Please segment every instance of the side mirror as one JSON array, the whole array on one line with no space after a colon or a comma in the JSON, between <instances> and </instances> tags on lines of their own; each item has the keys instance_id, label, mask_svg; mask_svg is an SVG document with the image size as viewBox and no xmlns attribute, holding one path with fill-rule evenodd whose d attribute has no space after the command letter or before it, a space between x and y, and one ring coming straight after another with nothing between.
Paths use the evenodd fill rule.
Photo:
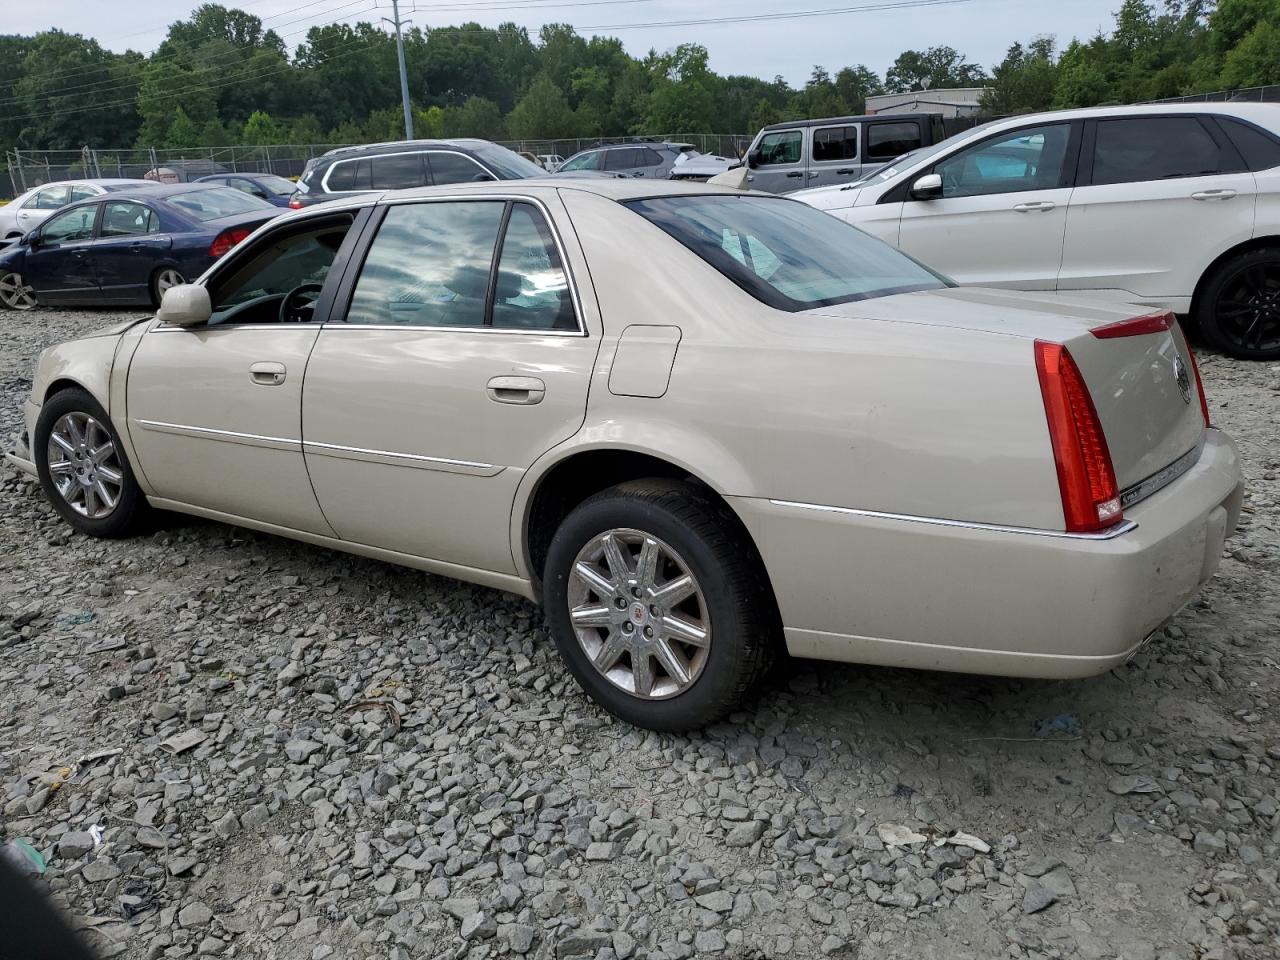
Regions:
<instances>
[{"instance_id":1,"label":"side mirror","mask_svg":"<svg viewBox=\"0 0 1280 960\"><path fill-rule=\"evenodd\" d=\"M27 246L32 249L35 249L41 246L42 241L38 230L33 230L26 235L23 239Z\"/></svg>"},{"instance_id":2,"label":"side mirror","mask_svg":"<svg viewBox=\"0 0 1280 960\"><path fill-rule=\"evenodd\" d=\"M207 323L212 315L211 303L208 291L204 286L193 284L181 284L170 288L164 294L156 317L167 325L182 327L193 327Z\"/></svg>"},{"instance_id":3,"label":"side mirror","mask_svg":"<svg viewBox=\"0 0 1280 960\"><path fill-rule=\"evenodd\" d=\"M746 159L747 166L751 169L758 167L760 159L760 151L758 149L747 152Z\"/></svg>"},{"instance_id":4,"label":"side mirror","mask_svg":"<svg viewBox=\"0 0 1280 960\"><path fill-rule=\"evenodd\" d=\"M934 173L922 176L915 180L910 189L910 195L912 199L924 201L941 199L943 195L943 181L939 174Z\"/></svg>"}]
</instances>

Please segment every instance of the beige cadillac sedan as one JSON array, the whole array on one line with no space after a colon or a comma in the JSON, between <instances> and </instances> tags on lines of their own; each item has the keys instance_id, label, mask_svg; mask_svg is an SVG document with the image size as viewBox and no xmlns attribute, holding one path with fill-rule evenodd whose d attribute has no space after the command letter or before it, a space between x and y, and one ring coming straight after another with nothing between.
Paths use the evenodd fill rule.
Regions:
<instances>
[{"instance_id":1,"label":"beige cadillac sedan","mask_svg":"<svg viewBox=\"0 0 1280 960\"><path fill-rule=\"evenodd\" d=\"M963 289L859 230L793 200L705 186L565 180L475 184L366 196L276 219L240 244L196 284L170 289L157 316L44 351L11 459L37 476L55 508L79 532L124 536L153 508L195 514L515 592L541 602L566 665L599 704L632 723L656 729L697 728L726 714L768 670L775 654L966 672L1061 678L1097 674L1123 662L1213 574L1241 507L1242 479L1233 442L1210 424L1193 357L1171 316L994 290Z\"/></svg>"}]
</instances>

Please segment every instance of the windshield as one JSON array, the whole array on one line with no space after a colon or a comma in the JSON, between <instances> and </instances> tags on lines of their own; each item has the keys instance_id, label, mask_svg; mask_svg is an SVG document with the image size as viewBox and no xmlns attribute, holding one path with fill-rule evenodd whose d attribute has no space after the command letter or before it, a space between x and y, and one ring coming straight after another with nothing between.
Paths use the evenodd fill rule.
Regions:
<instances>
[{"instance_id":1,"label":"windshield","mask_svg":"<svg viewBox=\"0 0 1280 960\"><path fill-rule=\"evenodd\" d=\"M468 145L468 149L483 161L489 168L503 179L519 179L546 175L545 171L535 163L506 148L493 144L488 143L474 146Z\"/></svg>"},{"instance_id":2,"label":"windshield","mask_svg":"<svg viewBox=\"0 0 1280 960\"><path fill-rule=\"evenodd\" d=\"M276 210L266 201L229 187L211 187L168 196L165 201L195 219L202 222L245 213L249 213L265 209Z\"/></svg>"},{"instance_id":3,"label":"windshield","mask_svg":"<svg viewBox=\"0 0 1280 960\"><path fill-rule=\"evenodd\" d=\"M783 198L723 195L687 195L629 202L625 205L662 229L751 295L776 309L795 311L913 291L945 288L950 282L899 251L840 220L802 203Z\"/></svg>"}]
</instances>

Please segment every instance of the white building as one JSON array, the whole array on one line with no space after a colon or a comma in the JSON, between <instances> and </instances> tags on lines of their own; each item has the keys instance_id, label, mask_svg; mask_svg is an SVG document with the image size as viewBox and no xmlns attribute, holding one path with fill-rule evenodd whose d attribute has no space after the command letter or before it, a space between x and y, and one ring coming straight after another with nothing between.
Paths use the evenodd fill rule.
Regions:
<instances>
[{"instance_id":1,"label":"white building","mask_svg":"<svg viewBox=\"0 0 1280 960\"><path fill-rule=\"evenodd\" d=\"M921 113L936 114L946 118L966 117L976 114L979 110L981 100L988 88L982 87L935 89L871 96L866 98L866 114L894 114Z\"/></svg>"}]
</instances>

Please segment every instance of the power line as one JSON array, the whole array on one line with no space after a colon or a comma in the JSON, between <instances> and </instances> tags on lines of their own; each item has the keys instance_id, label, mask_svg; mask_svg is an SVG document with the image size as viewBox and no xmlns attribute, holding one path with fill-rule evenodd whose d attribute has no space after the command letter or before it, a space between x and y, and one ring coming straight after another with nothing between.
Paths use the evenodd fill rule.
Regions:
<instances>
[{"instance_id":1,"label":"power line","mask_svg":"<svg viewBox=\"0 0 1280 960\"><path fill-rule=\"evenodd\" d=\"M711 25L734 23L786 20L868 12L971 3L975 0L895 0L895 2L886 2L849 7L825 8L802 11L766 13L762 14L675 20L584 26L576 29L584 31L603 31L682 26Z\"/></svg>"}]
</instances>

